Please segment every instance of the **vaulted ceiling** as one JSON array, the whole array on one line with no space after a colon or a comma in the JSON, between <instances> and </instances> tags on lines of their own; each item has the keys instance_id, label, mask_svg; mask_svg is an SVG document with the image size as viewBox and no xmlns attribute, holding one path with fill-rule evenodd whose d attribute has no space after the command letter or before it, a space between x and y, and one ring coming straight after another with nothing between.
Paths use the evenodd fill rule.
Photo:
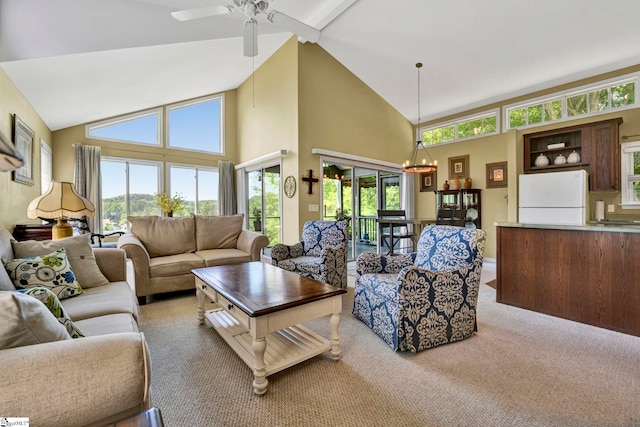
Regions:
<instances>
[{"instance_id":1,"label":"vaulted ceiling","mask_svg":"<svg viewBox=\"0 0 640 427\"><path fill-rule=\"evenodd\" d=\"M424 62L421 74L421 121L438 117L640 63L640 3L636 0L475 0L440 1L432 0L270 0L270 7L322 31L320 45L414 124L418 119L415 62ZM225 0L0 0L0 65L52 130L235 88L293 35L264 20L259 19L259 54L254 58L243 57L242 40L243 13L236 13L185 22L175 21L169 13L177 10L230 3Z\"/></svg>"}]
</instances>

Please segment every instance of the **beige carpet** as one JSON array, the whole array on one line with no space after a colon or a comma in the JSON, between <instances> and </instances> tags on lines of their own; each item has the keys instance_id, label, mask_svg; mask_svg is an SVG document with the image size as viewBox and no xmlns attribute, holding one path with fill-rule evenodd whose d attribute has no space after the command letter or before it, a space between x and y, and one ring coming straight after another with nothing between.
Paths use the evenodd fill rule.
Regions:
<instances>
[{"instance_id":1,"label":"beige carpet","mask_svg":"<svg viewBox=\"0 0 640 427\"><path fill-rule=\"evenodd\" d=\"M195 317L197 301L191 292L158 299L141 308L141 330L145 332L151 350L152 366L152 403L160 408L167 426L539 426L640 426L640 338L629 336L495 303L495 290L482 284L478 311L479 332L469 339L415 354L395 353L367 327L351 315L353 289L345 296L341 327L342 359L336 363L324 354L269 377L269 388L264 396L255 396L251 388L252 372L210 327L198 325ZM328 320L322 319L306 324L316 331L328 337ZM490 274L482 279L484 283L494 278Z\"/></svg>"}]
</instances>

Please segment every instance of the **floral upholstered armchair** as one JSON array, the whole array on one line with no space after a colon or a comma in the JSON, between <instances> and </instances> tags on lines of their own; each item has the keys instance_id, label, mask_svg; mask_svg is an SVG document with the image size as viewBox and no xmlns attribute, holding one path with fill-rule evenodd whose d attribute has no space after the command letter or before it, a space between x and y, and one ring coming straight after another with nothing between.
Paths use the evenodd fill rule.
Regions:
<instances>
[{"instance_id":1,"label":"floral upholstered armchair","mask_svg":"<svg viewBox=\"0 0 640 427\"><path fill-rule=\"evenodd\" d=\"M477 330L476 319L476 309L483 258L485 234L482 230L450 226L434 225L422 230L416 253L391 256L368 253L361 254L356 261L357 271L353 313L395 350L416 352L469 337Z\"/></svg>"},{"instance_id":2,"label":"floral upholstered armchair","mask_svg":"<svg viewBox=\"0 0 640 427\"><path fill-rule=\"evenodd\" d=\"M343 289L347 287L347 244L348 238L346 221L308 221L303 225L302 240L294 245L276 244L272 249L271 257L273 265L299 274Z\"/></svg>"}]
</instances>

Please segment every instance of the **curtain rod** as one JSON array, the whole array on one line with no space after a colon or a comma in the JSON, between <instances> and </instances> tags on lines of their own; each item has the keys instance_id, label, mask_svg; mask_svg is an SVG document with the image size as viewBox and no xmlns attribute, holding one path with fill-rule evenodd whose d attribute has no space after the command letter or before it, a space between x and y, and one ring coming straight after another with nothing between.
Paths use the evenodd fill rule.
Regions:
<instances>
[{"instance_id":1,"label":"curtain rod","mask_svg":"<svg viewBox=\"0 0 640 427\"><path fill-rule=\"evenodd\" d=\"M129 152L134 153L143 154L165 158L169 157L173 157L194 160L203 160L197 157L177 155L158 154L141 151L122 148L113 148L98 146L102 149L117 151ZM80 145L90 146L92 145L79 143L74 143L71 147L76 147ZM117 157L112 155L108 155L108 157ZM217 159L218 162L225 159ZM204 153L198 153L201 154L206 154Z\"/></svg>"}]
</instances>

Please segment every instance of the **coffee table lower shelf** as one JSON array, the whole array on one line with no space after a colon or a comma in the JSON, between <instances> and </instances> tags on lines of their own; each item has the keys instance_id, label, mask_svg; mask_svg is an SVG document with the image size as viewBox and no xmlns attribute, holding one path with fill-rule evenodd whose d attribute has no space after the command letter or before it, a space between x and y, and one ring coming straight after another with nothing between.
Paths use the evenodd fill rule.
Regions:
<instances>
[{"instance_id":1,"label":"coffee table lower shelf","mask_svg":"<svg viewBox=\"0 0 640 427\"><path fill-rule=\"evenodd\" d=\"M331 349L331 342L302 325L295 325L270 333L266 338L266 349L264 355L264 362L266 366L266 377ZM205 317L219 334L250 368L254 369L256 361L252 347L253 339L247 328L222 308L205 311Z\"/></svg>"}]
</instances>

